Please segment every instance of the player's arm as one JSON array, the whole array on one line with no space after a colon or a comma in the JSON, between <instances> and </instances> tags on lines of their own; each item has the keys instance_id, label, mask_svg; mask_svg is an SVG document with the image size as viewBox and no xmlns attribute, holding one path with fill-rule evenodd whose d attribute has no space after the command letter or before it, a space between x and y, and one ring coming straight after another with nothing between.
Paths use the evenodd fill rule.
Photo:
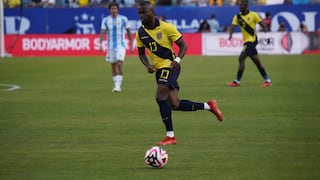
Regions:
<instances>
[{"instance_id":1,"label":"player's arm","mask_svg":"<svg viewBox=\"0 0 320 180\"><path fill-rule=\"evenodd\" d=\"M133 50L133 42L131 33L130 28L126 28L127 34L129 41L130 51L132 54Z\"/></svg>"},{"instance_id":2,"label":"player's arm","mask_svg":"<svg viewBox=\"0 0 320 180\"><path fill-rule=\"evenodd\" d=\"M105 36L106 32L106 29L101 29L100 34L100 43L99 47L100 51L103 51L103 40Z\"/></svg>"},{"instance_id":3,"label":"player's arm","mask_svg":"<svg viewBox=\"0 0 320 180\"><path fill-rule=\"evenodd\" d=\"M232 24L229 32L229 38L227 39L231 40L232 38L233 33L237 25Z\"/></svg>"},{"instance_id":4,"label":"player's arm","mask_svg":"<svg viewBox=\"0 0 320 180\"><path fill-rule=\"evenodd\" d=\"M232 20L232 21L229 33L229 38L227 39L231 40L232 38L232 34L233 36L234 31L238 24L238 19L237 15L235 15Z\"/></svg>"},{"instance_id":5,"label":"player's arm","mask_svg":"<svg viewBox=\"0 0 320 180\"><path fill-rule=\"evenodd\" d=\"M154 73L156 70L154 66L150 64L147 56L146 55L145 51L145 47L138 47L138 52L139 58L142 63L147 69L149 73Z\"/></svg>"},{"instance_id":6,"label":"player's arm","mask_svg":"<svg viewBox=\"0 0 320 180\"><path fill-rule=\"evenodd\" d=\"M252 17L257 24L259 24L263 31L263 32L267 33L265 32L268 32L268 28L266 23L262 21L261 16L260 18L259 14L254 12L253 15L253 17Z\"/></svg>"},{"instance_id":7,"label":"player's arm","mask_svg":"<svg viewBox=\"0 0 320 180\"><path fill-rule=\"evenodd\" d=\"M177 56L173 62L172 60L171 67L172 68L177 68L181 60L185 55L187 51L187 45L182 36L181 38L179 38L176 42L175 40L175 44L179 47L179 50Z\"/></svg>"},{"instance_id":8,"label":"player's arm","mask_svg":"<svg viewBox=\"0 0 320 180\"><path fill-rule=\"evenodd\" d=\"M257 24L259 24L263 31L263 32L267 33L265 32L268 32L268 29L266 23L265 23L262 21L261 21Z\"/></svg>"},{"instance_id":9,"label":"player's arm","mask_svg":"<svg viewBox=\"0 0 320 180\"><path fill-rule=\"evenodd\" d=\"M175 40L175 44L179 47L179 50L177 56L181 58L183 58L185 55L187 51L187 45L182 36L181 38L176 41Z\"/></svg>"}]
</instances>

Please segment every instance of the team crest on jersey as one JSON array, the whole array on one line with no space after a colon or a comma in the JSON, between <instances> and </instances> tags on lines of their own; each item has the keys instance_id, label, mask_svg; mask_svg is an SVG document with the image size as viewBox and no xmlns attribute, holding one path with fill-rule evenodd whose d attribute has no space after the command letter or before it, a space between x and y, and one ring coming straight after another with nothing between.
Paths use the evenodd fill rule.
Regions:
<instances>
[{"instance_id":1,"label":"team crest on jersey","mask_svg":"<svg viewBox=\"0 0 320 180\"><path fill-rule=\"evenodd\" d=\"M156 35L157 39L162 39L162 33L160 32L159 31Z\"/></svg>"}]
</instances>

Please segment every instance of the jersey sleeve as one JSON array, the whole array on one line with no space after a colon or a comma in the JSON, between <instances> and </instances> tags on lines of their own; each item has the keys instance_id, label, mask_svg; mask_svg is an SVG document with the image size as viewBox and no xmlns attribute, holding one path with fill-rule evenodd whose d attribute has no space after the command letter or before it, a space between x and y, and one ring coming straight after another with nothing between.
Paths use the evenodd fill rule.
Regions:
<instances>
[{"instance_id":1,"label":"jersey sleeve","mask_svg":"<svg viewBox=\"0 0 320 180\"><path fill-rule=\"evenodd\" d=\"M139 47L145 47L143 43L140 39L138 31L136 33L136 46Z\"/></svg>"},{"instance_id":2,"label":"jersey sleeve","mask_svg":"<svg viewBox=\"0 0 320 180\"><path fill-rule=\"evenodd\" d=\"M101 29L106 29L105 22L106 22L106 18L104 18L101 23Z\"/></svg>"},{"instance_id":3,"label":"jersey sleeve","mask_svg":"<svg viewBox=\"0 0 320 180\"><path fill-rule=\"evenodd\" d=\"M262 20L258 13L254 13L255 21L256 23L260 23Z\"/></svg>"},{"instance_id":4,"label":"jersey sleeve","mask_svg":"<svg viewBox=\"0 0 320 180\"><path fill-rule=\"evenodd\" d=\"M127 17L125 16L123 16L123 19L125 24L125 28L128 29L130 28L130 25Z\"/></svg>"},{"instance_id":5,"label":"jersey sleeve","mask_svg":"<svg viewBox=\"0 0 320 180\"><path fill-rule=\"evenodd\" d=\"M238 19L236 14L233 18L232 22L232 26L233 25L237 26L238 24Z\"/></svg>"},{"instance_id":6,"label":"jersey sleeve","mask_svg":"<svg viewBox=\"0 0 320 180\"><path fill-rule=\"evenodd\" d=\"M168 36L172 41L173 42L174 42L181 38L182 36L181 34L173 24L169 23L167 23L167 27L165 28L167 32Z\"/></svg>"}]
</instances>

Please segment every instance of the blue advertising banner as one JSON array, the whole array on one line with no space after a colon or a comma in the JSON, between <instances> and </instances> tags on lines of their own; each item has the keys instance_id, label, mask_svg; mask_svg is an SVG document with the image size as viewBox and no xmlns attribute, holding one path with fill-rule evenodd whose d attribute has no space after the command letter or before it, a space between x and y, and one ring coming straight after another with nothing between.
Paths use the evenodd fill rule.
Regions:
<instances>
[{"instance_id":1,"label":"blue advertising banner","mask_svg":"<svg viewBox=\"0 0 320 180\"><path fill-rule=\"evenodd\" d=\"M107 8L12 8L14 9L6 8L4 12L4 26L5 34L60 34L64 33L73 34L96 34L100 32L100 25L102 18L109 14ZM192 7L170 6L164 7L156 7L156 13L160 16L165 16L167 21L176 25L180 32L187 33L197 32L200 25L203 19L209 19L212 14L216 14L216 18L220 23L221 27L228 25L230 25L233 17L239 10L239 6L205 7ZM311 4L309 5L282 5L260 6L250 6L250 9L258 12L261 15L262 19L267 11L271 13L272 22L271 31L277 31L280 23L284 23L288 31L297 31L301 22L307 25L309 31L316 31L320 29L320 4ZM137 8L121 8L120 13L128 17L132 31L135 32L141 24L137 12Z\"/></svg>"}]
</instances>

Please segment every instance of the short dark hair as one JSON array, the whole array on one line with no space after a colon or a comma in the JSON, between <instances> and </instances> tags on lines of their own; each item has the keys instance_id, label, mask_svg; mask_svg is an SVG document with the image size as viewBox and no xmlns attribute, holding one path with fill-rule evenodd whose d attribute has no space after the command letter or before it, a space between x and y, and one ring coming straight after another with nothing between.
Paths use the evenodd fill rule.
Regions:
<instances>
[{"instance_id":1,"label":"short dark hair","mask_svg":"<svg viewBox=\"0 0 320 180\"><path fill-rule=\"evenodd\" d=\"M108 5L108 8L110 11L111 7L116 6L119 10L119 4L117 2L113 1Z\"/></svg>"},{"instance_id":2,"label":"short dark hair","mask_svg":"<svg viewBox=\"0 0 320 180\"><path fill-rule=\"evenodd\" d=\"M144 0L140 2L139 5L140 6L147 6L145 5L151 6L149 5L153 6L153 5L150 1L146 0Z\"/></svg>"}]
</instances>

